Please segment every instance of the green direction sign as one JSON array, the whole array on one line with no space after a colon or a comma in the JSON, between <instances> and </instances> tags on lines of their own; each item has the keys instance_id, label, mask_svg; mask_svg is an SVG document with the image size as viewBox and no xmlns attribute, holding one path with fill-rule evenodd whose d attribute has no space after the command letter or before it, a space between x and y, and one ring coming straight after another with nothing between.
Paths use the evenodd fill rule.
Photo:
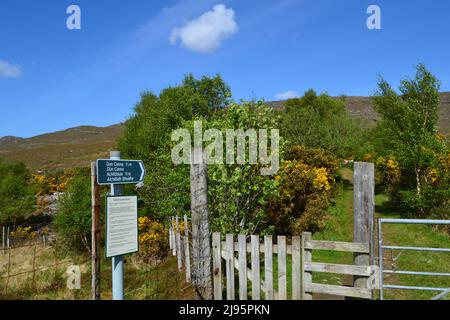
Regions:
<instances>
[{"instance_id":1,"label":"green direction sign","mask_svg":"<svg viewBox=\"0 0 450 320\"><path fill-rule=\"evenodd\" d=\"M138 160L120 160L102 159L98 159L97 162L97 182L99 185L120 184L137 184L143 181L146 172L142 161Z\"/></svg>"}]
</instances>

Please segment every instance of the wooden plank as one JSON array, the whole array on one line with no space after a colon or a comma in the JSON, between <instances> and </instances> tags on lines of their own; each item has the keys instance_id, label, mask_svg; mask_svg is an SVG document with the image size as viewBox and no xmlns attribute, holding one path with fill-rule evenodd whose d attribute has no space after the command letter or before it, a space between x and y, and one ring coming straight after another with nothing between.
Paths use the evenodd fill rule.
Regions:
<instances>
[{"instance_id":1,"label":"wooden plank","mask_svg":"<svg viewBox=\"0 0 450 320\"><path fill-rule=\"evenodd\" d=\"M213 233L213 284L214 300L222 300L222 279L221 256L221 233Z\"/></svg>"},{"instance_id":2,"label":"wooden plank","mask_svg":"<svg viewBox=\"0 0 450 320\"><path fill-rule=\"evenodd\" d=\"M175 256L176 256L176 239L175 235L176 233L175 222L175 218L173 217L171 217L172 233L172 240L173 244L172 255Z\"/></svg>"},{"instance_id":3,"label":"wooden plank","mask_svg":"<svg viewBox=\"0 0 450 320\"><path fill-rule=\"evenodd\" d=\"M292 253L292 246L290 245L286 245L286 253L287 255L291 255ZM278 248L277 244L273 244L272 249L273 254L277 254L278 252ZM265 248L264 243L261 243L260 246L260 250L259 250L261 254L264 254L265 250ZM251 243L247 243L247 253L251 253L252 251ZM235 252L238 252L238 242L235 242ZM225 241L223 241L222 244L223 248L225 245Z\"/></svg>"},{"instance_id":4,"label":"wooden plank","mask_svg":"<svg viewBox=\"0 0 450 320\"><path fill-rule=\"evenodd\" d=\"M252 274L252 269L248 268L247 269L247 275L250 275L250 277L247 276L247 281L248 279L251 283L253 280L251 276ZM266 291L266 284L264 280L260 279L260 285L261 290ZM221 254L223 259L226 259L227 255L227 251L223 250L222 250ZM240 270L239 266L239 262L236 258L235 261L235 269L239 271ZM273 290L273 295L276 296L277 296L277 294L276 290Z\"/></svg>"},{"instance_id":5,"label":"wooden plank","mask_svg":"<svg viewBox=\"0 0 450 320\"><path fill-rule=\"evenodd\" d=\"M297 236L292 236L292 250L293 248L292 255L292 300L301 300L301 290L300 277L301 267L300 265L301 261L300 256L301 258L301 239Z\"/></svg>"},{"instance_id":6,"label":"wooden plank","mask_svg":"<svg viewBox=\"0 0 450 320\"><path fill-rule=\"evenodd\" d=\"M306 271L305 268L306 265L312 262L312 252L310 248L307 248L306 243L311 242L312 234L308 232L302 233L302 258L301 256L302 270L301 276L302 282L302 288L301 286L302 294L302 300L312 300L312 294L310 290L308 290L308 286L312 283L312 274L310 271Z\"/></svg>"},{"instance_id":7,"label":"wooden plank","mask_svg":"<svg viewBox=\"0 0 450 320\"><path fill-rule=\"evenodd\" d=\"M354 242L369 243L369 253L354 253L354 264L357 265L367 266L374 263L374 237L374 219L375 197L374 193L375 185L374 173L375 169L373 163L355 162L354 167ZM353 276L354 287L366 288L367 284L367 277Z\"/></svg>"},{"instance_id":8,"label":"wooden plank","mask_svg":"<svg viewBox=\"0 0 450 320\"><path fill-rule=\"evenodd\" d=\"M176 246L177 258L178 270L181 271L182 269L182 259L181 240L179 224L179 218L177 215L175 219L176 227Z\"/></svg>"},{"instance_id":9,"label":"wooden plank","mask_svg":"<svg viewBox=\"0 0 450 320\"><path fill-rule=\"evenodd\" d=\"M348 287L332 285L319 284L311 283L306 286L306 291L309 292L321 294L325 294L341 296L357 298L366 299L371 299L371 291L368 289L352 287Z\"/></svg>"},{"instance_id":10,"label":"wooden plank","mask_svg":"<svg viewBox=\"0 0 450 320\"><path fill-rule=\"evenodd\" d=\"M234 246L233 235L231 234L227 234L226 237L226 249L227 253L226 266L226 282L227 296L227 300L234 300L235 298L234 277L234 265L235 261L234 256Z\"/></svg>"},{"instance_id":11,"label":"wooden plank","mask_svg":"<svg viewBox=\"0 0 450 320\"><path fill-rule=\"evenodd\" d=\"M278 300L287 300L287 281L286 258L286 237L284 236L279 236L277 237L278 249Z\"/></svg>"},{"instance_id":12,"label":"wooden plank","mask_svg":"<svg viewBox=\"0 0 450 320\"><path fill-rule=\"evenodd\" d=\"M345 265L341 264L319 263L308 263L304 265L306 271L315 272L319 272L339 274L350 275L366 276L367 277L371 275L371 266L365 266Z\"/></svg>"},{"instance_id":13,"label":"wooden plank","mask_svg":"<svg viewBox=\"0 0 450 320\"><path fill-rule=\"evenodd\" d=\"M252 251L251 254L251 264L252 272L251 270L252 286L252 300L260 300L260 259L259 253L260 253L259 249L260 245L259 240L259 236L255 235L252 235L251 238Z\"/></svg>"},{"instance_id":14,"label":"wooden plank","mask_svg":"<svg viewBox=\"0 0 450 320\"><path fill-rule=\"evenodd\" d=\"M314 250L328 250L346 252L352 252L369 253L369 243L344 242L332 241L314 240L310 240L305 242L305 249Z\"/></svg>"},{"instance_id":15,"label":"wooden plank","mask_svg":"<svg viewBox=\"0 0 450 320\"><path fill-rule=\"evenodd\" d=\"M246 240L246 235L239 234L238 237L239 260L239 300L247 300L247 263Z\"/></svg>"},{"instance_id":16,"label":"wooden plank","mask_svg":"<svg viewBox=\"0 0 450 320\"><path fill-rule=\"evenodd\" d=\"M190 254L189 233L189 228L187 216L188 215L184 215L184 241L185 259L185 263L186 281L188 284L191 280L191 275Z\"/></svg>"},{"instance_id":17,"label":"wooden plank","mask_svg":"<svg viewBox=\"0 0 450 320\"><path fill-rule=\"evenodd\" d=\"M273 240L272 236L265 236L264 239L264 254L265 260L264 258L265 280L265 299L268 300L273 300L274 298L273 281Z\"/></svg>"},{"instance_id":18,"label":"wooden plank","mask_svg":"<svg viewBox=\"0 0 450 320\"><path fill-rule=\"evenodd\" d=\"M169 249L172 250L173 250L173 246L172 235L172 226L170 226L169 231Z\"/></svg>"}]
</instances>

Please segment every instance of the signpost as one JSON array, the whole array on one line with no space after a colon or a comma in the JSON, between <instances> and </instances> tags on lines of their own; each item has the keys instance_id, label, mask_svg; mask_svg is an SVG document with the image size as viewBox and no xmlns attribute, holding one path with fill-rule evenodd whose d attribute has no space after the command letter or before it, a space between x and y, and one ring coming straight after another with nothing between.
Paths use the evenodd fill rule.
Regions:
<instances>
[{"instance_id":1,"label":"signpost","mask_svg":"<svg viewBox=\"0 0 450 320\"><path fill-rule=\"evenodd\" d=\"M111 185L111 196L107 198L107 229L106 254L108 258L112 258L112 282L113 300L124 300L123 286L124 272L123 263L123 255L138 251L137 210L137 197L133 196L123 196L123 184L137 184L143 181L145 175L145 171L142 160L121 160L121 153L113 150L110 154L110 159L99 159L96 166L97 172L97 185Z\"/></svg>"},{"instance_id":2,"label":"signpost","mask_svg":"<svg viewBox=\"0 0 450 320\"><path fill-rule=\"evenodd\" d=\"M97 160L97 182L99 185L120 184L137 184L143 181L146 172L144 168L143 162L139 160L120 160L120 153L118 159L117 157L109 159L101 159Z\"/></svg>"}]
</instances>

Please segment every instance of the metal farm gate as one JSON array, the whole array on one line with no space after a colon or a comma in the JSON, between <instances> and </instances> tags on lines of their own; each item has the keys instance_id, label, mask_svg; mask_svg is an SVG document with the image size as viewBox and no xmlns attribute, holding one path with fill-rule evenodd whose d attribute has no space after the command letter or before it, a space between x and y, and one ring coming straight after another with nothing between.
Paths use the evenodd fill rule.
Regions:
<instances>
[{"instance_id":1,"label":"metal farm gate","mask_svg":"<svg viewBox=\"0 0 450 320\"><path fill-rule=\"evenodd\" d=\"M429 272L404 270L386 269L383 263L383 254L385 250L400 251L441 252L449 254L449 260L450 258L450 248L415 247L386 245L383 242L383 224L405 224L428 225L450 225L450 220L432 220L410 219L378 219L378 243L379 257L378 261L379 267L379 280L380 300L384 300L384 289L412 290L427 291L440 292L431 300L439 300L450 294L450 288L436 287L414 286L387 284L384 283L384 274L393 274L419 276L442 277L450 277L450 273L449 270L444 270L445 272Z\"/></svg>"}]
</instances>

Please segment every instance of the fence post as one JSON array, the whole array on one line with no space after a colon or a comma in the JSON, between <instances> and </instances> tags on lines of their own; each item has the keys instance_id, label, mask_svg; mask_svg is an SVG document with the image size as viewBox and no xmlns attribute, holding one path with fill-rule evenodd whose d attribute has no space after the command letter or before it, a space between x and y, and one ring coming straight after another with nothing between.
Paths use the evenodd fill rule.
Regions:
<instances>
[{"instance_id":1,"label":"fence post","mask_svg":"<svg viewBox=\"0 0 450 320\"><path fill-rule=\"evenodd\" d=\"M172 233L172 226L170 223L169 232L169 248L171 252L173 249Z\"/></svg>"},{"instance_id":2,"label":"fence post","mask_svg":"<svg viewBox=\"0 0 450 320\"><path fill-rule=\"evenodd\" d=\"M287 298L287 287L286 283L287 281L286 273L287 275L286 268L286 237L284 236L278 236L277 238L278 252L277 259L278 257L278 300L286 300Z\"/></svg>"},{"instance_id":3,"label":"fence post","mask_svg":"<svg viewBox=\"0 0 450 320\"><path fill-rule=\"evenodd\" d=\"M252 280L252 300L260 300L260 286L261 288L260 281L260 250L259 235L251 235L251 268Z\"/></svg>"},{"instance_id":4,"label":"fence post","mask_svg":"<svg viewBox=\"0 0 450 320\"><path fill-rule=\"evenodd\" d=\"M179 219L178 214L175 219L176 226L175 228L176 236L175 240L176 240L177 261L178 266L178 270L181 271L182 269L182 256L181 243L180 230L179 223Z\"/></svg>"},{"instance_id":5,"label":"fence post","mask_svg":"<svg viewBox=\"0 0 450 320\"><path fill-rule=\"evenodd\" d=\"M265 300L274 300L273 279L273 240L272 236L268 235L264 237L264 252L265 260L264 258L265 278Z\"/></svg>"},{"instance_id":6,"label":"fence post","mask_svg":"<svg viewBox=\"0 0 450 320\"><path fill-rule=\"evenodd\" d=\"M247 281L248 283L247 276L247 250L246 235L242 234L241 233L238 237L239 264L239 300L247 300Z\"/></svg>"},{"instance_id":7,"label":"fence post","mask_svg":"<svg viewBox=\"0 0 450 320\"><path fill-rule=\"evenodd\" d=\"M235 300L235 296L234 267L235 258L234 253L234 238L232 234L227 234L226 237L226 253L227 251L226 260L226 274L227 296L227 300Z\"/></svg>"},{"instance_id":8,"label":"fence post","mask_svg":"<svg viewBox=\"0 0 450 320\"><path fill-rule=\"evenodd\" d=\"M214 285L214 299L217 300L222 300L222 274L221 269L222 271L221 256L221 234L219 233L214 233L213 236L213 263Z\"/></svg>"},{"instance_id":9,"label":"fence post","mask_svg":"<svg viewBox=\"0 0 450 320\"><path fill-rule=\"evenodd\" d=\"M8 250L10 247L10 227L7 227L7 238L6 240Z\"/></svg>"},{"instance_id":10,"label":"fence post","mask_svg":"<svg viewBox=\"0 0 450 320\"><path fill-rule=\"evenodd\" d=\"M196 289L196 299L212 300L212 294L211 257L210 231L209 216L207 198L207 166L204 160L203 148L200 146L195 146L191 155L190 179L191 193L192 226L193 242L193 260Z\"/></svg>"},{"instance_id":11,"label":"fence post","mask_svg":"<svg viewBox=\"0 0 450 320\"><path fill-rule=\"evenodd\" d=\"M293 237L292 238L292 300L299 300L301 299L300 280L300 268L301 258L300 260L301 252L301 241L300 237L296 236L295 236Z\"/></svg>"},{"instance_id":12,"label":"fence post","mask_svg":"<svg viewBox=\"0 0 450 320\"><path fill-rule=\"evenodd\" d=\"M302 252L301 262L302 268L301 276L302 282L302 288L301 286L302 294L302 300L312 300L313 297L311 293L307 291L308 287L312 282L312 273L305 270L305 265L312 262L312 250L306 248L306 244L312 239L312 234L308 232L304 232L302 235L302 246L301 244Z\"/></svg>"},{"instance_id":13,"label":"fence post","mask_svg":"<svg viewBox=\"0 0 450 320\"><path fill-rule=\"evenodd\" d=\"M5 228L3 225L2 230L2 248L4 251L5 247L5 243L6 237L5 239L6 231L5 233Z\"/></svg>"},{"instance_id":14,"label":"fence post","mask_svg":"<svg viewBox=\"0 0 450 320\"><path fill-rule=\"evenodd\" d=\"M186 277L186 281L188 284L191 280L191 274L190 257L189 238L188 220L187 215L184 215L184 229L185 227L184 234L184 239L185 259L185 267Z\"/></svg>"},{"instance_id":15,"label":"fence post","mask_svg":"<svg viewBox=\"0 0 450 320\"><path fill-rule=\"evenodd\" d=\"M11 248L8 248L8 261L7 274L7 278L4 292L6 296L7 292L10 278L11 264Z\"/></svg>"},{"instance_id":16,"label":"fence post","mask_svg":"<svg viewBox=\"0 0 450 320\"><path fill-rule=\"evenodd\" d=\"M100 243L101 239L100 230L100 189L97 183L96 170L96 162L92 160L91 165L91 200L92 204L91 219L91 265L92 278L91 280L92 300L100 300L100 250L101 252ZM46 244L45 241L45 234L44 237L44 249Z\"/></svg>"},{"instance_id":17,"label":"fence post","mask_svg":"<svg viewBox=\"0 0 450 320\"><path fill-rule=\"evenodd\" d=\"M33 255L32 268L33 272L32 277L32 285L33 291L36 291L36 252L37 242L35 239L34 244Z\"/></svg>"},{"instance_id":18,"label":"fence post","mask_svg":"<svg viewBox=\"0 0 450 320\"><path fill-rule=\"evenodd\" d=\"M354 253L354 264L367 266L373 264L374 244L374 208L375 204L374 199L374 190L375 186L374 175L374 164L372 163L355 162L354 165L354 242L369 243L370 254ZM354 276L353 279L353 283L354 287L367 288L368 282L368 277Z\"/></svg>"}]
</instances>

